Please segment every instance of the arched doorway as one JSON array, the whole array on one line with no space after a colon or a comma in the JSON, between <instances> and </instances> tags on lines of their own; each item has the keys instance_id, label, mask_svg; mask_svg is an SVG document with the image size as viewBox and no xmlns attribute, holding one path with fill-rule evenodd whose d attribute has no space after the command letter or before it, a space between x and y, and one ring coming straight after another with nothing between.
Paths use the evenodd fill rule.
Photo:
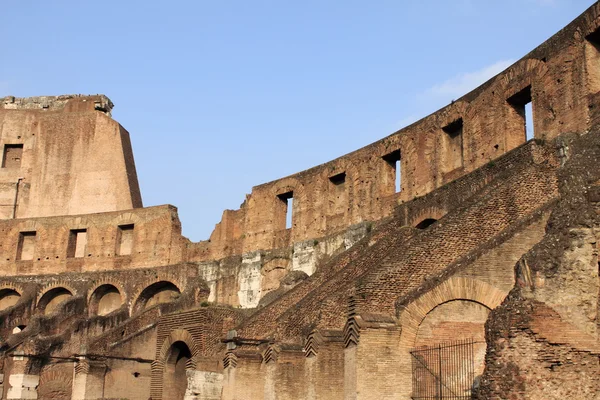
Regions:
<instances>
[{"instance_id":1,"label":"arched doorway","mask_svg":"<svg viewBox=\"0 0 600 400\"><path fill-rule=\"evenodd\" d=\"M190 349L183 341L176 341L170 346L165 362L163 376L163 389L162 398L172 400L183 400L184 398L187 387L187 379L186 370L190 367L190 363L192 356Z\"/></svg>"}]
</instances>

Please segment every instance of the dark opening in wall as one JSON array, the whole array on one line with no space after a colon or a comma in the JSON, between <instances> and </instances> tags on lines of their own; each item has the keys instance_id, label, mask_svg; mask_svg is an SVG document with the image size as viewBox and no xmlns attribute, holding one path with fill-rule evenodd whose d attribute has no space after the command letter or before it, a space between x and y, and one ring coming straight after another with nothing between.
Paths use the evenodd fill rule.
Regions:
<instances>
[{"instance_id":1,"label":"dark opening in wall","mask_svg":"<svg viewBox=\"0 0 600 400\"><path fill-rule=\"evenodd\" d=\"M293 190L285 193L279 194L277 197L284 203L285 207L285 229L289 229L292 228L293 220L292 222L293 216Z\"/></svg>"},{"instance_id":2,"label":"dark opening in wall","mask_svg":"<svg viewBox=\"0 0 600 400\"><path fill-rule=\"evenodd\" d=\"M531 86L528 86L509 98L507 101L514 109L519 117L522 118L523 135L527 141L534 137L534 126L532 104Z\"/></svg>"},{"instance_id":3,"label":"dark opening in wall","mask_svg":"<svg viewBox=\"0 0 600 400\"><path fill-rule=\"evenodd\" d=\"M438 220L431 218L427 218L418 223L415 227L418 229L425 229L434 224Z\"/></svg>"},{"instance_id":4,"label":"dark opening in wall","mask_svg":"<svg viewBox=\"0 0 600 400\"><path fill-rule=\"evenodd\" d=\"M452 171L463 166L463 119L460 118L441 129L445 132L443 147L443 170L447 172Z\"/></svg>"},{"instance_id":5,"label":"dark opening in wall","mask_svg":"<svg viewBox=\"0 0 600 400\"><path fill-rule=\"evenodd\" d=\"M401 191L401 186L402 182L401 177L401 154L400 150L396 150L382 157L385 162L391 167L393 171L394 183L395 192L397 193Z\"/></svg>"},{"instance_id":6,"label":"dark opening in wall","mask_svg":"<svg viewBox=\"0 0 600 400\"><path fill-rule=\"evenodd\" d=\"M128 224L126 225L121 225L118 227L117 238L117 244L116 255L129 255L132 253L134 237L134 224Z\"/></svg>"},{"instance_id":7,"label":"dark opening in wall","mask_svg":"<svg viewBox=\"0 0 600 400\"><path fill-rule=\"evenodd\" d=\"M329 180L335 185L343 185L345 182L346 178L346 174L347 173L344 172L340 173L330 177Z\"/></svg>"},{"instance_id":8,"label":"dark opening in wall","mask_svg":"<svg viewBox=\"0 0 600 400\"><path fill-rule=\"evenodd\" d=\"M329 193L328 207L329 207L328 211L329 215L340 215L344 214L348 201L348 197L346 191L345 185L346 179L346 172L342 172L329 177L331 184L328 191Z\"/></svg>"},{"instance_id":9,"label":"dark opening in wall","mask_svg":"<svg viewBox=\"0 0 600 400\"><path fill-rule=\"evenodd\" d=\"M20 232L17 249L17 260L32 260L34 257L35 244L36 236L36 231L30 232Z\"/></svg>"},{"instance_id":10,"label":"dark opening in wall","mask_svg":"<svg viewBox=\"0 0 600 400\"><path fill-rule=\"evenodd\" d=\"M67 251L67 257L72 258L79 258L85 256L85 252L87 241L87 229L77 229L75 230L70 230Z\"/></svg>"},{"instance_id":11,"label":"dark opening in wall","mask_svg":"<svg viewBox=\"0 0 600 400\"><path fill-rule=\"evenodd\" d=\"M586 37L585 56L587 73L590 93L594 94L600 91L600 28Z\"/></svg>"},{"instance_id":12,"label":"dark opening in wall","mask_svg":"<svg viewBox=\"0 0 600 400\"><path fill-rule=\"evenodd\" d=\"M4 148L3 158L2 163L2 168L20 168L23 150L23 144L6 144Z\"/></svg>"}]
</instances>

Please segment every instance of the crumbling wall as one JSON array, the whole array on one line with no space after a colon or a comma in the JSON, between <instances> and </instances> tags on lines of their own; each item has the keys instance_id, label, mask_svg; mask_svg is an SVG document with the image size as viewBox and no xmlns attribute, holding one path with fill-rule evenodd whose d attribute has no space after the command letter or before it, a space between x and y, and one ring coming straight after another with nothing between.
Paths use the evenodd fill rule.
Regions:
<instances>
[{"instance_id":1,"label":"crumbling wall","mask_svg":"<svg viewBox=\"0 0 600 400\"><path fill-rule=\"evenodd\" d=\"M477 394L478 398L526 398L530 399L593 398L600 392L599 366L600 342L598 336L598 310L600 287L598 274L597 230L599 225L600 197L600 173L596 167L600 156L600 132L596 129L582 137L564 136L558 140L558 150L566 163L559 173L560 199L551 216L544 239L521 259L515 267L516 285L501 307L493 311L486 325L487 354L485 371Z\"/></svg>"}]
</instances>

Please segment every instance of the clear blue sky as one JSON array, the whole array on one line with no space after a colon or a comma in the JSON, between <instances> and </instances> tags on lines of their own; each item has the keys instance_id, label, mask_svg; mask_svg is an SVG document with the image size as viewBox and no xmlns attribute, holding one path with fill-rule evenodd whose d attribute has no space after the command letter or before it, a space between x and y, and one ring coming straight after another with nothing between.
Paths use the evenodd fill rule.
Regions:
<instances>
[{"instance_id":1,"label":"clear blue sky","mask_svg":"<svg viewBox=\"0 0 600 400\"><path fill-rule=\"evenodd\" d=\"M447 104L533 49L594 3L589 0L457 0L367 1L343 0L267 1L134 0L67 1L0 0L0 24L3 34L0 64L0 97L70 94L107 94L116 105L112 116L130 131L145 206L169 203L178 206L184 234L195 241L207 238L225 208L237 209L253 186L309 168L371 143Z\"/></svg>"}]
</instances>

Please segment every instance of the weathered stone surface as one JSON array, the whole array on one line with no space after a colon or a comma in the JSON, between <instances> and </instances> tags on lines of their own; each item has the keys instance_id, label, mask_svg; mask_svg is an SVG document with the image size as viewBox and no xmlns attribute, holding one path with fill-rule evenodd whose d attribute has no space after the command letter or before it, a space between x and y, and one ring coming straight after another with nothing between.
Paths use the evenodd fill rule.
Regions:
<instances>
[{"instance_id":1,"label":"weathered stone surface","mask_svg":"<svg viewBox=\"0 0 600 400\"><path fill-rule=\"evenodd\" d=\"M193 243L183 237L175 206L142 207L128 133L109 116L113 104L104 96L49 96L0 99L0 354L0 394L7 399L74 399L379 400L459 393L482 399L529 399L596 398L600 390L598 240L600 213L600 3L596 3L567 27L485 84L425 118L366 147L305 171L254 187L238 210L226 210L208 241ZM464 350L430 364L428 353L457 348ZM524 105L532 101L534 121L524 121ZM535 140L525 143L525 123L533 125ZM402 167L401 191L395 188L397 162ZM287 204L293 204L291 228L286 228ZM422 365L429 375L416 376Z\"/></svg>"}]
</instances>

